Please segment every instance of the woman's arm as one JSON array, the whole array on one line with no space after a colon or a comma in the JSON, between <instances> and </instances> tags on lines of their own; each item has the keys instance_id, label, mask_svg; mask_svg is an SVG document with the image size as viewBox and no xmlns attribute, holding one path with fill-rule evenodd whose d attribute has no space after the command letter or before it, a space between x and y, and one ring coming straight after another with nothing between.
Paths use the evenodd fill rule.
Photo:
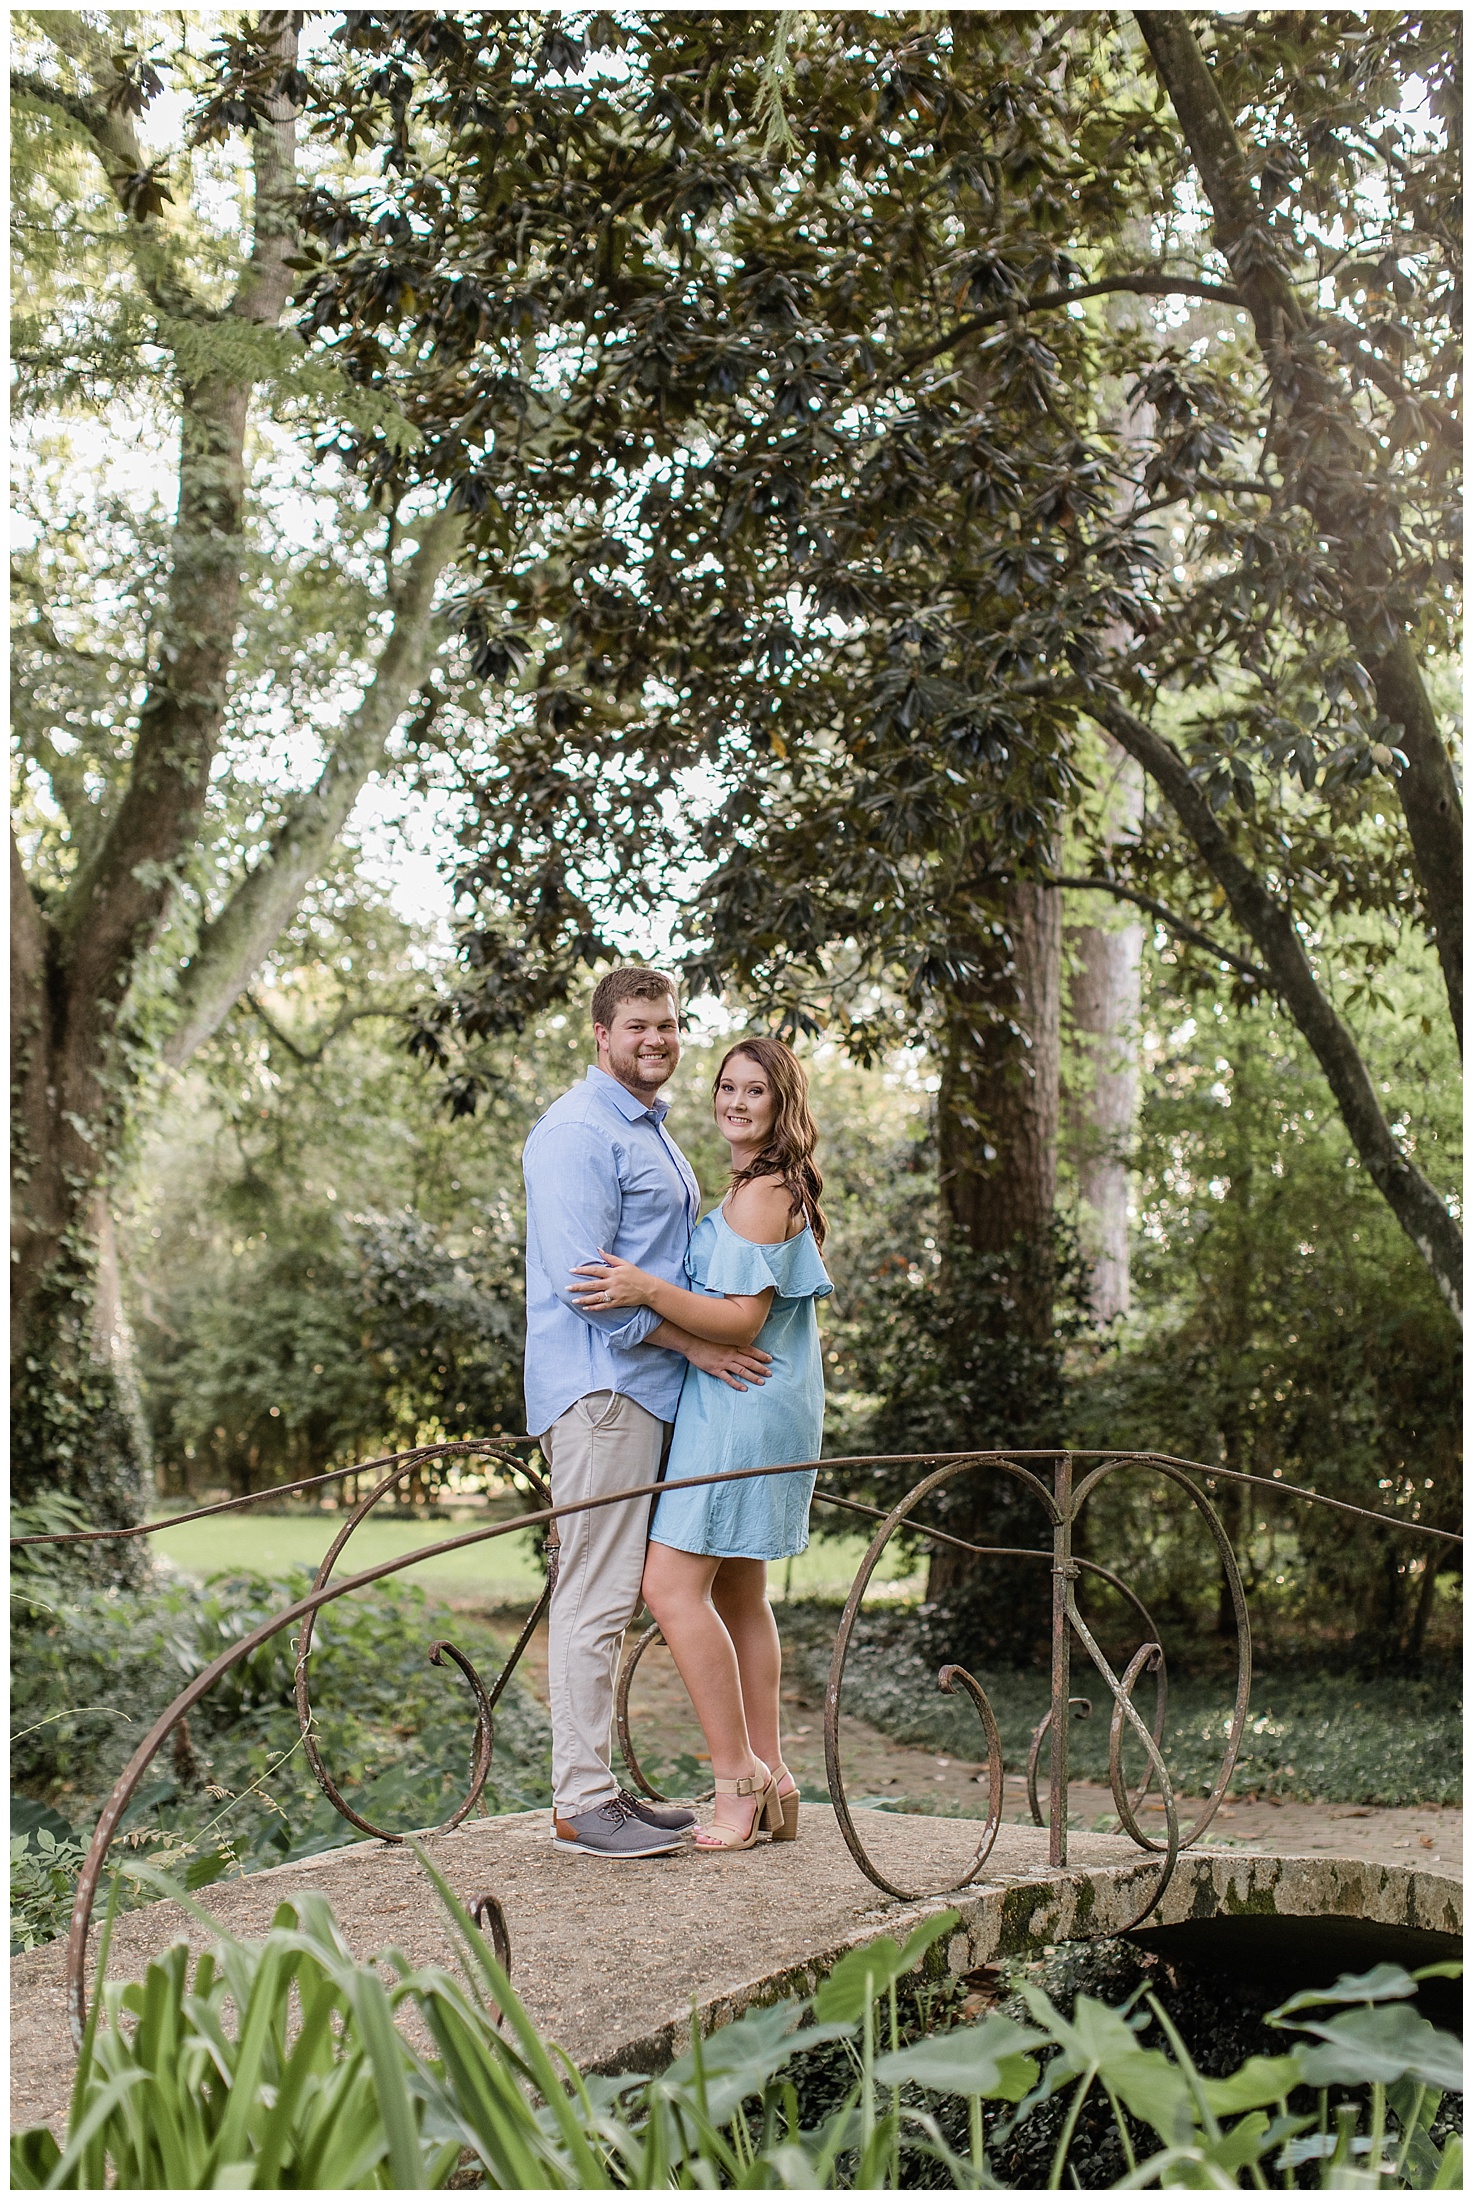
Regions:
<instances>
[{"instance_id":1,"label":"woman's arm","mask_svg":"<svg viewBox=\"0 0 1473 2200\"><path fill-rule=\"evenodd\" d=\"M772 1356L755 1345L719 1344L700 1338L671 1323L661 1320L645 1340L645 1344L679 1352L698 1369L738 1390L746 1390L751 1384L760 1387L768 1380Z\"/></svg>"},{"instance_id":2,"label":"woman's arm","mask_svg":"<svg viewBox=\"0 0 1473 2200\"><path fill-rule=\"evenodd\" d=\"M692 1292L666 1282L617 1257L601 1251L597 1259L571 1271L577 1280L570 1287L582 1305L599 1312L642 1306L691 1335L715 1344L745 1346L753 1342L766 1319L774 1294L772 1286L757 1295L714 1296Z\"/></svg>"}]
</instances>

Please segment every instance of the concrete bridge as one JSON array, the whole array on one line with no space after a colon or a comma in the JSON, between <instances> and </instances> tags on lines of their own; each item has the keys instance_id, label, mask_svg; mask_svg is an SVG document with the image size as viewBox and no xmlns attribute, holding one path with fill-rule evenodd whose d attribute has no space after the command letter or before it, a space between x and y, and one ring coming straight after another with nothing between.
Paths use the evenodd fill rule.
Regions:
<instances>
[{"instance_id":1,"label":"concrete bridge","mask_svg":"<svg viewBox=\"0 0 1473 2200\"><path fill-rule=\"evenodd\" d=\"M580 1854L552 1841L547 1812L475 1819L492 1758L494 1704L537 1629L546 1590L490 1690L453 1644L434 1644L467 1678L477 1708L473 1778L465 1798L427 1845L469 1906L488 1893L502 1905L511 1938L513 1977L535 2022L587 2069L655 2070L680 2050L694 2007L711 2027L755 2002L804 1991L849 1948L954 1907L960 1922L933 1957L957 1973L1058 1942L1132 1930L1219 1964L1280 1971L1287 1984L1323 1983L1382 1958L1434 1962L1461 1947L1461 1885L1450 1874L1331 1855L1285 1855L1206 1845L1208 1830L1227 1793L1248 1708L1252 1661L1245 1600L1233 1549L1202 1485L1260 1480L1154 1454L985 1453L930 1458L818 1462L821 1478L885 1465L930 1469L888 1515L820 1486L819 1501L880 1522L838 1623L824 1716L828 1804L807 1803L799 1842L725 1856L693 1851L629 1865ZM882 1813L846 1796L841 1731L847 1649L870 1581L891 1538L904 1531L936 1545L958 1540L916 1513L953 1476L1003 1472L1031 1490L1049 1527L1049 1546L981 1554L1017 1558L1050 1599L1050 1711L1033 1735L1026 1778L1037 1819L1047 1751L1047 1826L1003 1824L1004 1770L996 1720L981 1686L960 1667L942 1667L939 1686L972 1698L986 1746L987 1820ZM88 1988L88 1925L110 1847L131 1797L173 1730L226 1669L286 1627L298 1625L297 1697L304 1744L320 1784L346 1819L375 1834L339 1792L318 1750L307 1685L312 1623L320 1606L423 1560L607 1503L650 1498L656 1485L558 1508L511 1438L437 1444L371 1464L385 1471L335 1536L310 1593L269 1617L194 1677L143 1738L103 1808L81 1876L71 1932L71 1978L60 1942L12 1961L13 2118L22 2126L63 2116ZM1165 1478L1195 1507L1220 1562L1237 1632L1237 1682L1221 1760L1209 1791L1177 1800L1162 1752L1167 1681L1159 1631L1127 1580L1073 1549L1081 1508L1104 1479L1123 1471ZM413 1855L389 1835L212 1888L207 1909L229 1931L259 1936L282 1900L311 1887L331 1901L351 1946L365 1960L392 1944L417 1963L449 1957L437 1902ZM520 1478L537 1508L335 1579L337 1560L360 1522L426 1460L453 1458ZM1083 1649L1114 1698L1110 1735L1111 1795L1127 1837L1073 1832L1069 1824L1070 1643ZM136 1978L151 1957L182 1936L201 1947L210 1929L171 1903L118 1920L109 1969ZM1076 1598L1085 1577L1132 1612L1138 1647L1118 1675ZM1447 1533L1272 1484L1277 1493L1447 1542ZM628 1687L642 1651L627 1653L617 1715L630 1777L644 1785L628 1729ZM15 1541L76 1544L159 1531L81 1530ZM1143 1785L1131 1793L1120 1753L1129 1734L1148 1762ZM1165 1820L1158 1843L1135 1815L1154 1790ZM175 1523L257 1502L260 1494L179 1516ZM1149 1677L1156 1703L1147 1723L1133 1697ZM753 1468L696 1479L726 1481L792 1469ZM353 1468L290 1487L315 1494Z\"/></svg>"},{"instance_id":2,"label":"concrete bridge","mask_svg":"<svg viewBox=\"0 0 1473 2200\"><path fill-rule=\"evenodd\" d=\"M1047 1830L1004 1825L978 1881L962 1893L902 1904L886 1897L857 1869L829 1805L805 1803L799 1842L725 1856L689 1852L630 1866L569 1852L550 1840L547 1811L472 1821L426 1844L463 1900L495 1892L511 1932L513 1977L535 2021L586 2069L657 2070L683 2047L693 2005L708 2029L755 2003L806 1990L848 1949L954 1906L961 1921L933 1958L955 1974L1071 1938L1093 1938L1129 1924L1159 1872L1159 1862L1121 1836L1074 1834L1067 1869L1049 1864ZM1288 1966L1295 1983L1383 1959L1437 1961L1461 1948L1461 1884L1445 1872L1392 1867L1362 1859L1258 1854L1236 1847L1197 1848L1182 1855L1143 1941L1187 1943L1206 1960ZM242 1936L264 1935L276 1904L309 1887L329 1898L356 1953L365 1958L392 1944L416 1962L451 1960L437 1901L410 1851L367 1841L211 1888L201 1900L221 1925ZM12 2122L18 2126L63 2118L74 2062L66 2015L64 1946L58 1943L12 1960ZM866 1843L893 1878L932 1885L963 1871L977 1832L975 1821L866 1811ZM209 1931L180 1907L166 1902L118 1919L109 1968L113 1976L140 1976L148 1959L181 1937L202 1948Z\"/></svg>"}]
</instances>

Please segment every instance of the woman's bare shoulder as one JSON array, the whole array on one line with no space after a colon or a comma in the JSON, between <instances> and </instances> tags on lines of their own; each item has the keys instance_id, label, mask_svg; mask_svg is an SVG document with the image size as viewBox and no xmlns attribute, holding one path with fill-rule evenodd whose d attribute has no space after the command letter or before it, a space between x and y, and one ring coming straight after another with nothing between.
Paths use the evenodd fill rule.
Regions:
<instances>
[{"instance_id":1,"label":"woman's bare shoulder","mask_svg":"<svg viewBox=\"0 0 1473 2200\"><path fill-rule=\"evenodd\" d=\"M792 1199L786 1185L776 1176L761 1176L739 1186L728 1198L722 1211L730 1227L751 1242L766 1244L781 1243L795 1233Z\"/></svg>"}]
</instances>

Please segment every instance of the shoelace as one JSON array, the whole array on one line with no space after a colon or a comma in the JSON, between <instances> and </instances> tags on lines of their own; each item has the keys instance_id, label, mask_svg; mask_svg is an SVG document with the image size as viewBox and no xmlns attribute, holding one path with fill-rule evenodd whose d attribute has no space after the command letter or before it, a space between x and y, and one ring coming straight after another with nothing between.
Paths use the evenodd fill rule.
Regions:
<instances>
[{"instance_id":1,"label":"shoelace","mask_svg":"<svg viewBox=\"0 0 1473 2200\"><path fill-rule=\"evenodd\" d=\"M600 1807L600 1815L609 1821L612 1826L617 1827L638 1816L631 1802L621 1790L604 1805Z\"/></svg>"}]
</instances>

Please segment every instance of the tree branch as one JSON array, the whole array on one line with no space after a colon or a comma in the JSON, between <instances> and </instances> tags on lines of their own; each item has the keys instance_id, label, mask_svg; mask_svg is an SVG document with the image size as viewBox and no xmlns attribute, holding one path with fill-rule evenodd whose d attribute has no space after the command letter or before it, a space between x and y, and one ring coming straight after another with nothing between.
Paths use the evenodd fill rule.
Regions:
<instances>
[{"instance_id":1,"label":"tree branch","mask_svg":"<svg viewBox=\"0 0 1473 2200\"><path fill-rule=\"evenodd\" d=\"M295 111L286 100L274 96L267 99L265 119L258 120L251 135L254 194L252 249L229 310L237 317L273 328L281 317L291 290L291 272L285 264L297 247ZM290 59L295 60L296 44L292 37Z\"/></svg>"},{"instance_id":2,"label":"tree branch","mask_svg":"<svg viewBox=\"0 0 1473 2200\"><path fill-rule=\"evenodd\" d=\"M1340 572L1340 616L1374 684L1380 708L1398 729L1398 743L1409 762L1396 783L1425 895L1455 1030L1462 1044L1462 800L1414 650L1393 609L1399 576L1392 558L1377 556L1378 526L1365 490L1359 451L1360 427L1349 398L1330 373L1305 371L1301 343L1319 317L1307 311L1281 259L1257 198L1233 121L1187 15L1174 10L1141 10L1136 21L1175 111L1213 213L1215 239L1237 278L1283 412L1316 455L1313 465L1295 468L1288 490L1330 541L1353 546L1362 571L1348 565ZM1362 483L1360 491L1336 487L1337 476Z\"/></svg>"},{"instance_id":3,"label":"tree branch","mask_svg":"<svg viewBox=\"0 0 1473 2200\"><path fill-rule=\"evenodd\" d=\"M405 707L422 682L430 656L434 589L459 545L465 524L461 516L441 511L420 525L417 551L400 577L394 624L366 694L349 719L315 786L294 802L261 862L239 883L219 913L205 927L179 985L179 1018L164 1048L164 1060L177 1069L211 1036L254 976L340 834L369 775L380 764L388 740Z\"/></svg>"},{"instance_id":4,"label":"tree branch","mask_svg":"<svg viewBox=\"0 0 1473 2200\"><path fill-rule=\"evenodd\" d=\"M1033 298L1020 298L969 317L940 338L903 355L898 372L905 372L922 365L988 327L1005 322L1015 314L1025 314L1062 307L1095 296L1120 293L1160 297L1183 296L1197 297L1240 309L1246 302L1237 290L1187 277L1144 272L1101 279L1076 287L1045 293Z\"/></svg>"},{"instance_id":5,"label":"tree branch","mask_svg":"<svg viewBox=\"0 0 1473 2200\"><path fill-rule=\"evenodd\" d=\"M54 108L76 122L91 135L95 135L96 112L81 95L69 92L32 71L12 69L10 73L10 86L13 96L43 106Z\"/></svg>"},{"instance_id":6,"label":"tree branch","mask_svg":"<svg viewBox=\"0 0 1473 2200\"><path fill-rule=\"evenodd\" d=\"M1203 950L1215 959L1229 964L1262 990L1274 990L1273 982L1264 970L1217 942L1158 901L1131 887L1107 877L1057 877L1039 881L1051 887L1102 891L1140 907L1185 941Z\"/></svg>"},{"instance_id":7,"label":"tree branch","mask_svg":"<svg viewBox=\"0 0 1473 2200\"><path fill-rule=\"evenodd\" d=\"M316 1066L336 1037L359 1021L375 1018L402 1019L406 1012L398 1009L363 1008L350 1011L335 1020L315 1049L309 1052L300 1047L271 1017L251 991L246 989L239 998L263 1026L271 1037L304 1066Z\"/></svg>"},{"instance_id":8,"label":"tree branch","mask_svg":"<svg viewBox=\"0 0 1473 2200\"><path fill-rule=\"evenodd\" d=\"M77 14L60 10L47 12L43 26L58 47L93 77L99 96L91 98L69 92L31 71L12 71L12 92L65 115L88 134L123 214L126 239L142 289L159 312L180 318L214 320L218 315L200 299L180 273L157 212L134 215L127 207L126 187L150 167L127 112L107 105L107 93L118 82L105 41Z\"/></svg>"},{"instance_id":9,"label":"tree branch","mask_svg":"<svg viewBox=\"0 0 1473 2200\"><path fill-rule=\"evenodd\" d=\"M100 1037L127 992L139 954L150 944L173 890L175 869L197 832L225 707L241 588L244 454L250 387L226 366L196 375L186 383L182 404L178 515L172 541L167 614L123 796L88 860L78 866L59 918L70 986ZM293 111L284 107L252 137L256 200L252 248L235 304L242 317L269 323L278 319L289 291L287 206L296 155ZM278 38L284 64L295 59L297 35L286 18Z\"/></svg>"},{"instance_id":10,"label":"tree branch","mask_svg":"<svg viewBox=\"0 0 1473 2200\"><path fill-rule=\"evenodd\" d=\"M1358 1156L1433 1275L1449 1306L1461 1317L1462 1236L1436 1189L1396 1143L1355 1040L1318 985L1291 911L1278 901L1238 854L1180 752L1114 698L1096 690L1082 695L1082 707L1141 765L1159 787L1224 892L1233 915L1263 957L1266 976L1321 1065Z\"/></svg>"},{"instance_id":11,"label":"tree branch","mask_svg":"<svg viewBox=\"0 0 1473 2200\"><path fill-rule=\"evenodd\" d=\"M1369 349L1364 332L1337 316L1319 316L1312 324L1312 333L1331 344L1342 358L1352 358L1369 381L1395 402L1414 404L1430 416L1447 439L1461 443L1461 425L1435 396L1414 389Z\"/></svg>"}]
</instances>

